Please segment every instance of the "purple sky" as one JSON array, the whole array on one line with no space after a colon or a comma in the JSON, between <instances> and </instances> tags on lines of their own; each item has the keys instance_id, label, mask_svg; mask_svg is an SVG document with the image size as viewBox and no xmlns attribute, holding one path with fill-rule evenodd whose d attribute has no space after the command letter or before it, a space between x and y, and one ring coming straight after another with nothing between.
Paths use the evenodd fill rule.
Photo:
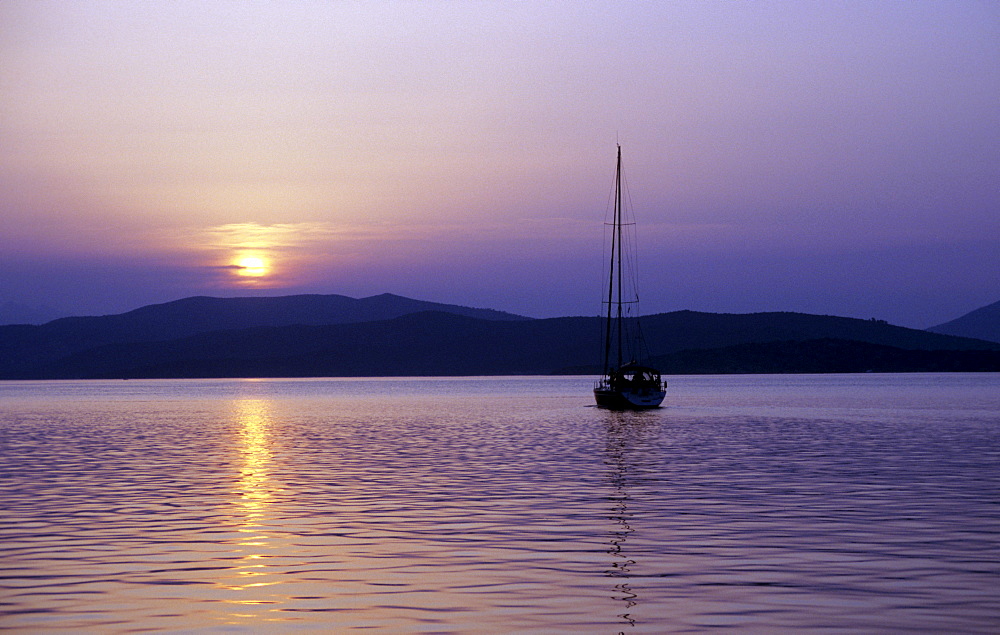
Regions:
<instances>
[{"instance_id":1,"label":"purple sky","mask_svg":"<svg viewBox=\"0 0 1000 635\"><path fill-rule=\"evenodd\" d=\"M193 295L336 293L357 297L389 292L422 299L507 310L532 316L595 315L600 311L603 223L613 178L615 143L620 140L639 233L639 271L643 313L688 309L724 312L795 311L885 319L904 326L929 327L1000 299L1000 4L993 2L509 2L58 2L2 0L0 18L0 304L47 305L72 314L103 314Z\"/></svg>"}]
</instances>

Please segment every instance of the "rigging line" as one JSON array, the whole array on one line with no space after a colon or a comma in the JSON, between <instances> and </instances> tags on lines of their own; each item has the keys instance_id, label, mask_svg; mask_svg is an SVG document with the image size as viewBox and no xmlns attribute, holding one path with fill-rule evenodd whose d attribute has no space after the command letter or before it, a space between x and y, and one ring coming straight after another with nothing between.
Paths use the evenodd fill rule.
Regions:
<instances>
[{"instance_id":1,"label":"rigging line","mask_svg":"<svg viewBox=\"0 0 1000 635\"><path fill-rule=\"evenodd\" d=\"M622 215L622 229L625 233L627 249L623 248L622 254L625 258L625 270L630 286L630 292L634 299L630 304L636 305L634 315L631 310L633 306L628 306L630 319L626 325L626 330L628 334L627 343L631 357L638 361L650 355L648 344L642 332L638 307L639 298L638 249L638 236L636 228L636 217L627 174L622 171L622 193L623 199L620 211Z\"/></svg>"},{"instance_id":2,"label":"rigging line","mask_svg":"<svg viewBox=\"0 0 1000 635\"><path fill-rule=\"evenodd\" d=\"M630 189L627 175L623 174L623 192L625 200L623 206L623 211L628 217L629 222L625 225L629 227L627 235L627 242L630 247L626 256L628 260L628 272L634 295L638 297L639 293L638 276L638 237L636 229L636 222L635 211Z\"/></svg>"}]
</instances>

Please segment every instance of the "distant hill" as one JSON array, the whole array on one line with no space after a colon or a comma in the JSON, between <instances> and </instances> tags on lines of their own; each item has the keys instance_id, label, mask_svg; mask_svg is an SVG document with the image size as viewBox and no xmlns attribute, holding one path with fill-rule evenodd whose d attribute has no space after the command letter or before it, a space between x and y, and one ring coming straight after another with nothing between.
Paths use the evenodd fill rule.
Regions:
<instances>
[{"instance_id":1,"label":"distant hill","mask_svg":"<svg viewBox=\"0 0 1000 635\"><path fill-rule=\"evenodd\" d=\"M643 333L651 343L649 352L652 356L688 349L711 349L752 342L803 341L828 338L872 343L912 350L933 350L1000 349L1000 344L975 339L955 337L892 325L882 320L866 320L842 317L785 312L768 312L745 314L721 314L690 311L680 311L642 318Z\"/></svg>"},{"instance_id":2,"label":"distant hill","mask_svg":"<svg viewBox=\"0 0 1000 635\"><path fill-rule=\"evenodd\" d=\"M162 304L151 305L118 315L61 318L41 325L16 325L0 326L0 377L16 368L28 368L107 344L169 341L201 333L268 326L323 325L386 320L417 312L437 311L489 320L526 320L530 318L488 309L479 309L422 301L389 294L359 299L338 295L307 295L233 298L193 297Z\"/></svg>"},{"instance_id":3,"label":"distant hill","mask_svg":"<svg viewBox=\"0 0 1000 635\"><path fill-rule=\"evenodd\" d=\"M1000 372L1000 351L982 350L911 350L871 343L826 338L818 340L745 344L709 350L688 350L656 358L651 362L663 372L671 374L814 373L914 372Z\"/></svg>"},{"instance_id":4,"label":"distant hill","mask_svg":"<svg viewBox=\"0 0 1000 635\"><path fill-rule=\"evenodd\" d=\"M41 342L39 351L10 345L11 330L25 327L0 327L0 342L7 342L0 358L0 378L59 378L464 375L590 373L599 354L600 318L574 317L537 320L515 319L491 320L452 312L430 311L403 315L392 319L345 323L266 326L209 331L155 341L124 338L110 342L70 340ZM919 370L929 367L956 370L1000 370L1000 344L962 338L894 326L878 321L788 313L767 313L736 315L684 311L643 317L643 329L652 356L660 358L666 372L838 372L837 368ZM879 357L896 359L890 365L874 363ZM159 333L170 332L169 324L160 326Z\"/></svg>"},{"instance_id":5,"label":"distant hill","mask_svg":"<svg viewBox=\"0 0 1000 635\"><path fill-rule=\"evenodd\" d=\"M927 329L932 332L957 336L975 338L995 342L1000 342L1000 301L973 311L956 319Z\"/></svg>"}]
</instances>

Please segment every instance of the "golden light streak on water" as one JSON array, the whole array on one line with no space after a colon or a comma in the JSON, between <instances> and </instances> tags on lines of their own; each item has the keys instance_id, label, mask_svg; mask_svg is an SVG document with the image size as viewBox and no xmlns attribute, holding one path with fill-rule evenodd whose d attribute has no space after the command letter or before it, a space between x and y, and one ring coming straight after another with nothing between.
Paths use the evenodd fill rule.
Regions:
<instances>
[{"instance_id":1,"label":"golden light streak on water","mask_svg":"<svg viewBox=\"0 0 1000 635\"><path fill-rule=\"evenodd\" d=\"M278 620L273 612L286 598L271 591L262 594L263 589L281 584L279 573L268 563L272 558L280 558L283 545L275 536L272 508L277 494L281 491L271 475L274 465L274 439L272 429L271 402L265 399L248 398L235 401L233 405L233 421L238 426L236 437L238 479L234 491L236 511L233 517L238 535L232 543L239 557L225 579L220 581L220 587L237 595L225 597L224 601L237 609L229 613L230 623L248 623ZM265 614L246 612L256 605L265 610Z\"/></svg>"},{"instance_id":2,"label":"golden light streak on water","mask_svg":"<svg viewBox=\"0 0 1000 635\"><path fill-rule=\"evenodd\" d=\"M240 428L238 439L240 443L239 449L242 460L238 484L241 498L239 504L243 507L245 520L244 527L248 528L259 527L258 521L264 514L268 503L273 497L268 471L270 467L272 456L270 444L270 428L269 401L261 399L246 399L235 402L234 413L236 421Z\"/></svg>"}]
</instances>

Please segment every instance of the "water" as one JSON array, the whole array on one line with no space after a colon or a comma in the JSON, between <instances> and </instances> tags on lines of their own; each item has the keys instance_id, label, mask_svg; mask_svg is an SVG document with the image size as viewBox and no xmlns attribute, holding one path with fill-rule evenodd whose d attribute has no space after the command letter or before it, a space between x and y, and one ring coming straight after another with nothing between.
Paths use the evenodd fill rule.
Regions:
<instances>
[{"instance_id":1,"label":"water","mask_svg":"<svg viewBox=\"0 0 1000 635\"><path fill-rule=\"evenodd\" d=\"M870 375L672 377L665 409L624 415L590 407L592 377L544 378L0 382L0 627L21 632L260 631L517 632L651 633L732 630L755 632L997 632L1000 620L1000 375Z\"/></svg>"}]
</instances>

